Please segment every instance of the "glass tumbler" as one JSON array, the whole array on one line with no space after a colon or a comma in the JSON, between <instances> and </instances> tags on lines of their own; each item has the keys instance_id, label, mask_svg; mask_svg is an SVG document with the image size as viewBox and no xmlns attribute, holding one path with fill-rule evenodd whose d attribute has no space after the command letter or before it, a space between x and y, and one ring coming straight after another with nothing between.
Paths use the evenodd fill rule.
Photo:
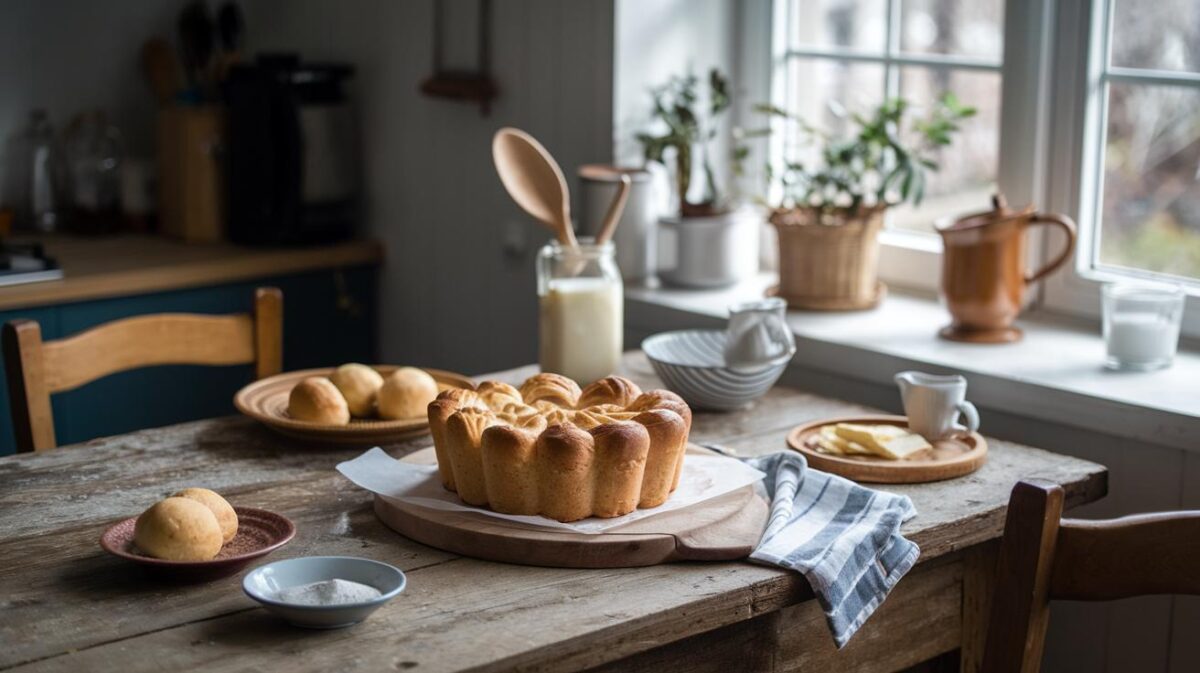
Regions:
<instances>
[{"instance_id":1,"label":"glass tumbler","mask_svg":"<svg viewBox=\"0 0 1200 673\"><path fill-rule=\"evenodd\" d=\"M1155 370L1170 366L1176 353L1186 293L1179 287L1159 287L1119 284L1110 284L1103 287L1103 330L1107 355L1105 364L1109 369L1143 371Z\"/></svg>"},{"instance_id":2,"label":"glass tumbler","mask_svg":"<svg viewBox=\"0 0 1200 673\"><path fill-rule=\"evenodd\" d=\"M611 242L596 245L592 239L580 237L578 248L567 247L556 241L545 245L538 254L537 265L539 308L539 360L542 371L562 374L583 385L614 373L620 361L623 337L623 283L615 258L615 249Z\"/></svg>"}]
</instances>

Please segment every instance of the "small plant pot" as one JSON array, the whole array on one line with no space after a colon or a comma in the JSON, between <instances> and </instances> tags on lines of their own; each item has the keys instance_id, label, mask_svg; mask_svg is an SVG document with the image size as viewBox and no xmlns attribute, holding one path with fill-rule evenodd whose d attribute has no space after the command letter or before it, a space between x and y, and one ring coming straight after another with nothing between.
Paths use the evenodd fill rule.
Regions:
<instances>
[{"instance_id":1,"label":"small plant pot","mask_svg":"<svg viewBox=\"0 0 1200 673\"><path fill-rule=\"evenodd\" d=\"M823 213L814 209L775 210L769 220L778 233L780 282L773 294L787 300L789 307L813 310L858 310L870 308L878 304L886 293L886 288L878 279L878 234L883 222L884 208L863 209L855 212Z\"/></svg>"},{"instance_id":2,"label":"small plant pot","mask_svg":"<svg viewBox=\"0 0 1200 673\"><path fill-rule=\"evenodd\" d=\"M751 210L744 209L716 215L700 217L660 217L660 254L659 276L665 283L690 288L713 288L729 286L753 276L758 269L760 217Z\"/></svg>"}]
</instances>

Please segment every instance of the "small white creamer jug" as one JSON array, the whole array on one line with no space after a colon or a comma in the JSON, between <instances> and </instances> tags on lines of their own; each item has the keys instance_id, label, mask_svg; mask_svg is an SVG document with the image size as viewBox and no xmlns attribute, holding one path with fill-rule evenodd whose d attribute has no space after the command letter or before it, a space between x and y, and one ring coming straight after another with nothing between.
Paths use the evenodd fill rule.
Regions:
<instances>
[{"instance_id":1,"label":"small white creamer jug","mask_svg":"<svg viewBox=\"0 0 1200 673\"><path fill-rule=\"evenodd\" d=\"M975 406L965 399L967 381L962 375L938 375L906 370L895 375L894 379L899 387L910 430L933 442L961 431L975 432L979 426L979 417ZM966 427L956 424L960 414L965 418Z\"/></svg>"},{"instance_id":2,"label":"small white creamer jug","mask_svg":"<svg viewBox=\"0 0 1200 673\"><path fill-rule=\"evenodd\" d=\"M726 341L724 351L726 367L742 370L751 370L776 364L781 360L788 360L794 355L796 348L794 337L786 322L786 303L783 299L774 297L731 305L729 309L730 316L726 332Z\"/></svg>"}]
</instances>

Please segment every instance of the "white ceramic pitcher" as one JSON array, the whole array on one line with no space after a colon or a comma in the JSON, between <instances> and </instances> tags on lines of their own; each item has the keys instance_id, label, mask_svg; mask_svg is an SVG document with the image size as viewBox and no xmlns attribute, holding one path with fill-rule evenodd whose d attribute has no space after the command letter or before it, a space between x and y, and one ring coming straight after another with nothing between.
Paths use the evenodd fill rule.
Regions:
<instances>
[{"instance_id":1,"label":"white ceramic pitcher","mask_svg":"<svg viewBox=\"0 0 1200 673\"><path fill-rule=\"evenodd\" d=\"M724 352L726 366L739 370L750 370L778 364L780 360L790 359L796 350L794 337L786 322L786 301L773 297L731 305L729 309L730 317L726 332L726 340Z\"/></svg>"},{"instance_id":2,"label":"white ceramic pitcher","mask_svg":"<svg viewBox=\"0 0 1200 673\"><path fill-rule=\"evenodd\" d=\"M895 375L894 379L899 387L910 430L931 441L943 438L960 431L976 432L979 426L978 412L974 405L965 399L967 381L962 375L938 375L906 370ZM960 415L965 418L966 427L956 423Z\"/></svg>"}]
</instances>

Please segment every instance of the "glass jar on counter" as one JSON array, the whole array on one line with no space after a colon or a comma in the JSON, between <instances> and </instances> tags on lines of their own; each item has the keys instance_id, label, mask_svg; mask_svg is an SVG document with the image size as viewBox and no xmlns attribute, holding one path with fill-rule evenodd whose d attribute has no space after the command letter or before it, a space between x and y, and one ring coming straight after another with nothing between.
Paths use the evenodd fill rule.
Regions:
<instances>
[{"instance_id":1,"label":"glass jar on counter","mask_svg":"<svg viewBox=\"0 0 1200 673\"><path fill-rule=\"evenodd\" d=\"M537 263L539 306L539 360L542 371L562 374L583 385L614 373L620 361L623 337L623 283L615 258L615 248L611 242L596 245L590 238L580 238L578 248L572 248L555 241L544 246L539 253Z\"/></svg>"}]
</instances>

